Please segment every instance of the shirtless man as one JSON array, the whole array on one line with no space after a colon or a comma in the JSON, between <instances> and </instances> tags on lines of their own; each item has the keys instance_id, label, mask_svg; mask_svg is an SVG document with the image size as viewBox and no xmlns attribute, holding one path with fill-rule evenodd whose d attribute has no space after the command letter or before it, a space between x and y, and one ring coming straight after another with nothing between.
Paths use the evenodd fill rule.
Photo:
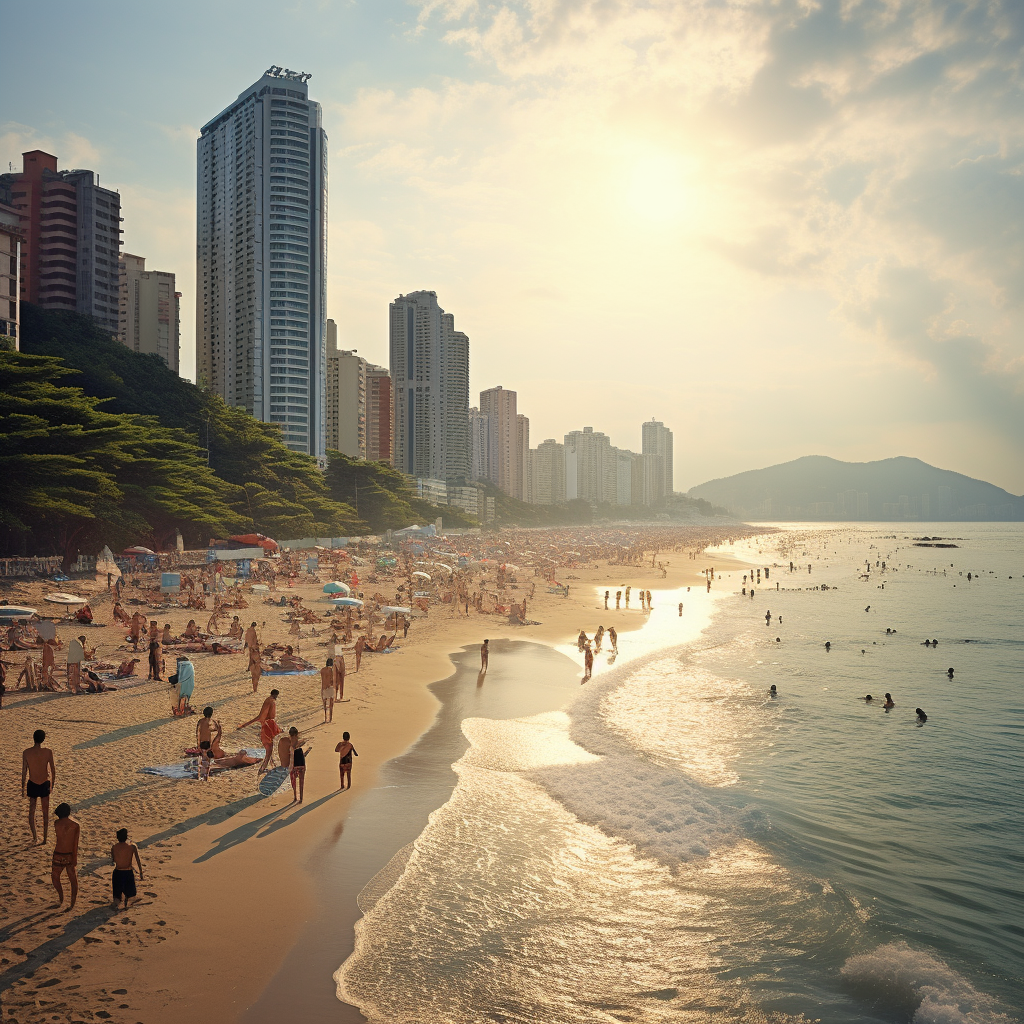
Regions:
<instances>
[{"instance_id":1,"label":"shirtless man","mask_svg":"<svg viewBox=\"0 0 1024 1024\"><path fill-rule=\"evenodd\" d=\"M345 663L343 654L340 655L336 654L333 659L333 666L335 693L335 701L343 701L343 697L345 680Z\"/></svg>"},{"instance_id":2,"label":"shirtless man","mask_svg":"<svg viewBox=\"0 0 1024 1024\"><path fill-rule=\"evenodd\" d=\"M113 909L120 909L122 897L126 910L130 901L135 899L137 894L135 876L132 864L133 860L138 864L140 880L145 880L137 845L128 842L128 829L122 828L116 831L117 842L111 847L110 856L114 868L112 875Z\"/></svg>"},{"instance_id":3,"label":"shirtless man","mask_svg":"<svg viewBox=\"0 0 1024 1024\"><path fill-rule=\"evenodd\" d=\"M256 628L256 623L254 620L244 632L243 643L243 650L248 649L254 649L259 650L259 643Z\"/></svg>"},{"instance_id":4,"label":"shirtless man","mask_svg":"<svg viewBox=\"0 0 1024 1024\"><path fill-rule=\"evenodd\" d=\"M236 614L233 618L229 628L229 636L235 639L243 638L243 630L238 616Z\"/></svg>"},{"instance_id":5,"label":"shirtless man","mask_svg":"<svg viewBox=\"0 0 1024 1024\"><path fill-rule=\"evenodd\" d=\"M77 866L80 836L80 825L71 815L71 806L62 802L56 809L56 820L54 825L55 837L55 847L52 857L51 880L58 896L58 905L63 904L64 894L60 875L66 871L71 888L71 898L68 910L73 909L77 898L78 890Z\"/></svg>"},{"instance_id":6,"label":"shirtless man","mask_svg":"<svg viewBox=\"0 0 1024 1024\"><path fill-rule=\"evenodd\" d=\"M584 650L584 658L585 672L582 682L584 683L589 680L592 676L594 657L591 647L588 643Z\"/></svg>"},{"instance_id":7,"label":"shirtless man","mask_svg":"<svg viewBox=\"0 0 1024 1024\"><path fill-rule=\"evenodd\" d=\"M489 661L489 639L485 639L480 649L481 665L481 673L487 672Z\"/></svg>"},{"instance_id":8,"label":"shirtless man","mask_svg":"<svg viewBox=\"0 0 1024 1024\"><path fill-rule=\"evenodd\" d=\"M614 627L609 627L608 631L608 635L611 646L614 653L617 653L617 632Z\"/></svg>"},{"instance_id":9,"label":"shirtless man","mask_svg":"<svg viewBox=\"0 0 1024 1024\"><path fill-rule=\"evenodd\" d=\"M326 666L320 670L321 690L321 697L324 713L324 720L325 724L333 720L333 709L335 701L335 677L333 665L334 659L330 657L326 660Z\"/></svg>"},{"instance_id":10,"label":"shirtless man","mask_svg":"<svg viewBox=\"0 0 1024 1024\"><path fill-rule=\"evenodd\" d=\"M365 646L365 636L359 636L355 643L355 671L359 671L362 654Z\"/></svg>"},{"instance_id":11,"label":"shirtless man","mask_svg":"<svg viewBox=\"0 0 1024 1024\"><path fill-rule=\"evenodd\" d=\"M214 710L212 706L208 706L204 708L202 717L199 718L196 725L196 746L201 747L204 741L208 742L212 740L212 732L214 724L212 717Z\"/></svg>"},{"instance_id":12,"label":"shirtless man","mask_svg":"<svg viewBox=\"0 0 1024 1024\"><path fill-rule=\"evenodd\" d=\"M131 621L118 600L116 601L112 610L113 621L115 625L120 624L126 627L130 627Z\"/></svg>"},{"instance_id":13,"label":"shirtless man","mask_svg":"<svg viewBox=\"0 0 1024 1024\"><path fill-rule=\"evenodd\" d=\"M142 629L145 624L145 616L139 612L135 612L132 616L129 624L130 638L133 645L133 651L137 651L140 639Z\"/></svg>"},{"instance_id":14,"label":"shirtless man","mask_svg":"<svg viewBox=\"0 0 1024 1024\"><path fill-rule=\"evenodd\" d=\"M81 689L81 676L82 664L85 660L85 639L84 636L69 641L67 659L67 677L69 689L74 693L79 693Z\"/></svg>"},{"instance_id":15,"label":"shirtless man","mask_svg":"<svg viewBox=\"0 0 1024 1024\"><path fill-rule=\"evenodd\" d=\"M42 746L46 736L44 730L36 730L33 735L33 746L23 751L22 762L22 797L29 797L29 822L34 845L37 841L37 832L35 820L36 803L38 798L42 802L43 836L43 845L47 842L49 824L48 817L49 798L56 780L55 764L52 750Z\"/></svg>"},{"instance_id":16,"label":"shirtless man","mask_svg":"<svg viewBox=\"0 0 1024 1024\"><path fill-rule=\"evenodd\" d=\"M259 714L252 719L239 725L236 729L240 730L255 723L260 722L260 741L265 749L265 758L259 769L259 773L266 771L273 754L273 745L274 739L281 731L276 721L277 704L276 700L279 695L279 690L273 689L270 694L264 701Z\"/></svg>"},{"instance_id":17,"label":"shirtless man","mask_svg":"<svg viewBox=\"0 0 1024 1024\"><path fill-rule=\"evenodd\" d=\"M358 755L350 741L350 734L346 730L343 734L343 740L336 747L336 751L339 755L340 791L351 788L351 778L352 758Z\"/></svg>"},{"instance_id":18,"label":"shirtless man","mask_svg":"<svg viewBox=\"0 0 1024 1024\"><path fill-rule=\"evenodd\" d=\"M174 639L172 635L170 623L165 623L160 638L161 644L166 645L172 643Z\"/></svg>"}]
</instances>

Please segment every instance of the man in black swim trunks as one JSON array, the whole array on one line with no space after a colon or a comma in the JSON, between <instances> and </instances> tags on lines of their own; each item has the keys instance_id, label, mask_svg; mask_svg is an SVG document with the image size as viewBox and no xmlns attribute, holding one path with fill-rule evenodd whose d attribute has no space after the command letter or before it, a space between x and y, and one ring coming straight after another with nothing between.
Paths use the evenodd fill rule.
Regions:
<instances>
[{"instance_id":1,"label":"man in black swim trunks","mask_svg":"<svg viewBox=\"0 0 1024 1024\"><path fill-rule=\"evenodd\" d=\"M137 845L128 842L128 829L122 828L116 831L117 843L111 847L110 854L114 868L112 875L113 906L119 910L123 898L125 910L137 895L136 880L132 864L133 860L139 865L139 880L145 880Z\"/></svg>"},{"instance_id":2,"label":"man in black swim trunks","mask_svg":"<svg viewBox=\"0 0 1024 1024\"><path fill-rule=\"evenodd\" d=\"M36 730L33 735L33 746L23 751L22 764L22 795L29 797L29 822L34 844L37 840L35 817L37 799L42 801L43 833L43 842L45 846L48 836L49 818L48 814L49 798L56 780L56 772L52 749L41 746L46 737L44 730Z\"/></svg>"}]
</instances>

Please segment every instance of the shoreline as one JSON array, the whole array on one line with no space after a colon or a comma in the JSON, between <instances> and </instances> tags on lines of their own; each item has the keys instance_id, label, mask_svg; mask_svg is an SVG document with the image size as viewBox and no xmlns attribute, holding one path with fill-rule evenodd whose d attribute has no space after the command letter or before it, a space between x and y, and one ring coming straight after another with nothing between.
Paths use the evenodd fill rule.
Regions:
<instances>
[{"instance_id":1,"label":"shoreline","mask_svg":"<svg viewBox=\"0 0 1024 1024\"><path fill-rule=\"evenodd\" d=\"M131 821L153 822L148 832L136 826L131 837L140 843L147 872L140 903L117 915L100 907L109 882L102 855L104 833L83 854L83 886L75 916L57 916L49 907L41 853L19 866L27 883L39 910L18 922L24 932L51 920L65 926L62 933L22 955L34 942L15 933L0 937L0 951L8 961L0 972L0 991L35 977L34 985L71 980L92 1009L101 1000L115 1021L176 1022L200 1005L224 1021L266 1019L253 1013L319 912L318 863L344 833L349 815L378 788L385 765L409 752L431 728L441 708L430 688L454 674L450 653L478 645L483 636L572 649L580 626L590 633L603 621L625 634L646 624L641 610L604 611L599 591L626 585L656 589L705 585L699 568L709 561L682 558L662 573L647 567L610 565L577 570L570 598L547 594L540 586L530 611L540 623L514 628L495 616L461 618L439 604L429 618L415 619L409 640L388 656L366 656L360 673L347 676L346 697L332 726L323 726L317 678L264 679L256 703L273 684L282 689L282 725L297 724L313 742L304 806L292 807L287 788L269 798L255 794L243 771L205 786L138 776L124 761L142 757L145 764L165 763L195 721L160 718L138 724L140 717L160 715L166 684L149 683L123 694L43 698L48 732L66 729L50 712L65 715L69 741L53 742L59 761L84 745L92 757L72 804L85 809L83 832L91 839L113 810ZM227 726L252 715L252 691L236 658L206 657L197 665L197 704L212 703ZM332 749L345 728L350 730L361 756L353 794L335 795L338 777ZM39 718L32 710L39 696L9 700L11 740L19 742ZM264 641L286 636L284 625L264 621ZM302 584L293 591L309 600L320 596L318 587ZM333 995L334 959L326 978L332 990L334 1020L343 1005ZM160 612L179 629L187 611ZM270 609L258 604L242 616L272 617ZM303 640L299 652L316 659L315 642ZM252 944L238 941L239 928L253 929ZM18 850L14 831L8 830L8 858ZM77 1019L83 1012L74 1006L67 1019ZM59 988L40 990L59 997Z\"/></svg>"}]
</instances>

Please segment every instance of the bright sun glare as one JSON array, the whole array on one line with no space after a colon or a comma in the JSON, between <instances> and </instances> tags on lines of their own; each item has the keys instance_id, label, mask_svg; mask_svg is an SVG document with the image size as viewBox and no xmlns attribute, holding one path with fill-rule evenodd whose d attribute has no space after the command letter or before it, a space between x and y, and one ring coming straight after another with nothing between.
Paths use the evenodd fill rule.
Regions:
<instances>
[{"instance_id":1,"label":"bright sun glare","mask_svg":"<svg viewBox=\"0 0 1024 1024\"><path fill-rule=\"evenodd\" d=\"M635 217L654 223L669 224L679 223L690 211L692 204L692 186L689 180L689 169L685 160L677 155L661 153L644 155L635 160L629 170L625 194L627 207Z\"/></svg>"}]
</instances>

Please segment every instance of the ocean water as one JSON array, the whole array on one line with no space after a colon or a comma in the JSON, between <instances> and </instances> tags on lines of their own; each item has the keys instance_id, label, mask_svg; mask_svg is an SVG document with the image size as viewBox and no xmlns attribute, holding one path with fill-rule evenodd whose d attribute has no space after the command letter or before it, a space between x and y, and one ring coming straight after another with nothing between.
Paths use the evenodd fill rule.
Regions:
<instances>
[{"instance_id":1,"label":"ocean water","mask_svg":"<svg viewBox=\"0 0 1024 1024\"><path fill-rule=\"evenodd\" d=\"M712 588L659 593L645 629L621 635L617 663L601 654L595 676L562 710L511 720L472 718L462 722L470 747L455 766L457 787L419 836L361 893L355 950L336 973L339 997L358 1006L369 1022L519 1022L858 1021L986 1024L1024 1019L1024 529L999 523L795 528L755 539L732 553L773 569L752 600L739 594L743 573L723 574ZM915 548L912 536L955 537L956 548ZM862 699L889 691L896 702L891 711Z\"/></svg>"}]
</instances>

